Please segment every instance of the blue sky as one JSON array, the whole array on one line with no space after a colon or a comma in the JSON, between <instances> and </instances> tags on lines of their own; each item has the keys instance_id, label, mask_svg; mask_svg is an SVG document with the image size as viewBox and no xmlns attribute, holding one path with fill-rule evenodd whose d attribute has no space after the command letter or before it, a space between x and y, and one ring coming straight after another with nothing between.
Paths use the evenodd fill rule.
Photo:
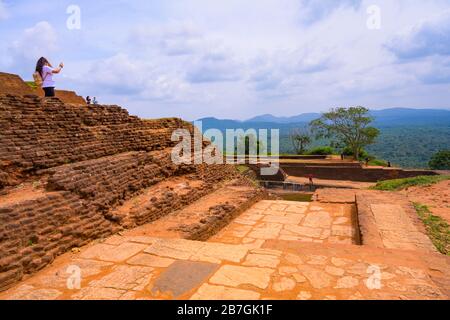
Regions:
<instances>
[{"instance_id":1,"label":"blue sky","mask_svg":"<svg viewBox=\"0 0 450 320\"><path fill-rule=\"evenodd\" d=\"M324 111L332 107L362 105L375 109L394 107L450 108L450 0L321 0L145 0L50 1L41 2L18 0L0 0L0 70L18 74L30 80L36 59L46 55L55 65L64 60L67 68L57 78L57 87L75 90L82 95L96 96L100 102L125 106L131 113L147 118L175 116L190 120L208 116L223 118L244 119L267 113L282 116ZM73 4L81 8L81 30L69 30L66 25L68 6ZM378 17L373 8L380 10L380 29L368 28L367 21Z\"/></svg>"}]
</instances>

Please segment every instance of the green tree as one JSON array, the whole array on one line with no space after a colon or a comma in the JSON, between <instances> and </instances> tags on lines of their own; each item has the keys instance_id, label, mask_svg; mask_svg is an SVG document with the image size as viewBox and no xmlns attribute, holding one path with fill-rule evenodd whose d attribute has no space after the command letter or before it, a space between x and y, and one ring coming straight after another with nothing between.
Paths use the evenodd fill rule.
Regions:
<instances>
[{"instance_id":1,"label":"green tree","mask_svg":"<svg viewBox=\"0 0 450 320\"><path fill-rule=\"evenodd\" d=\"M295 152L300 155L305 153L306 151L307 146L311 144L312 140L312 137L310 131L306 129L293 129L290 134L290 139L294 148Z\"/></svg>"},{"instance_id":2,"label":"green tree","mask_svg":"<svg viewBox=\"0 0 450 320\"><path fill-rule=\"evenodd\" d=\"M429 167L434 170L450 170L450 150L441 150L433 156L429 163Z\"/></svg>"},{"instance_id":3,"label":"green tree","mask_svg":"<svg viewBox=\"0 0 450 320\"><path fill-rule=\"evenodd\" d=\"M362 149L366 146L374 143L380 132L378 129L370 126L373 120L373 119L369 114L369 110L366 108L358 106L359 107L341 108L337 108L322 114L321 118L313 121L310 123L312 129L316 134L317 138L321 138L336 139L338 143L344 144L352 150L356 160L359 160L359 156Z\"/></svg>"}]
</instances>

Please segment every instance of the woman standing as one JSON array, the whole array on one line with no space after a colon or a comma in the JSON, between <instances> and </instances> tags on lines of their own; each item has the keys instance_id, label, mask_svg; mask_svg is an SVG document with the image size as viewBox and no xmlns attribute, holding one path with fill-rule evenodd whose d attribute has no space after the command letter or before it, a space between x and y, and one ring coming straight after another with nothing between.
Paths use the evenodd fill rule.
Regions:
<instances>
[{"instance_id":1,"label":"woman standing","mask_svg":"<svg viewBox=\"0 0 450 320\"><path fill-rule=\"evenodd\" d=\"M53 79L53 74L59 74L64 66L61 62L58 68L53 68L47 59L42 56L38 61L36 67L36 71L40 76L42 80L42 87L45 93L45 97L55 97L55 82Z\"/></svg>"}]
</instances>

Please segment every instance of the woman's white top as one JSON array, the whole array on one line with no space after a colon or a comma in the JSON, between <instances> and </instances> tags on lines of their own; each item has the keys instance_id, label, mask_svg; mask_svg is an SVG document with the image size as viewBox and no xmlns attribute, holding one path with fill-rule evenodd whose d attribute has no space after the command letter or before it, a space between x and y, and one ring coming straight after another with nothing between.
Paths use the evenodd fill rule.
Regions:
<instances>
[{"instance_id":1,"label":"woman's white top","mask_svg":"<svg viewBox=\"0 0 450 320\"><path fill-rule=\"evenodd\" d=\"M44 88L51 87L55 87L55 82L53 79L53 71L54 69L48 66L44 66L42 70L42 75L43 83L42 87Z\"/></svg>"}]
</instances>

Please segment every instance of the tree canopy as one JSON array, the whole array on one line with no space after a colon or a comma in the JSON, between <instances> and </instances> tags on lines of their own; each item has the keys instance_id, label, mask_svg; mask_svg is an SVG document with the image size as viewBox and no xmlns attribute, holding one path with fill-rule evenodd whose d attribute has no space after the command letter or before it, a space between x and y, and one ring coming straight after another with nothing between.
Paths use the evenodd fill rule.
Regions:
<instances>
[{"instance_id":1,"label":"tree canopy","mask_svg":"<svg viewBox=\"0 0 450 320\"><path fill-rule=\"evenodd\" d=\"M441 150L433 156L429 163L430 168L436 170L450 170L450 150Z\"/></svg>"},{"instance_id":2,"label":"tree canopy","mask_svg":"<svg viewBox=\"0 0 450 320\"><path fill-rule=\"evenodd\" d=\"M362 149L366 146L374 143L380 132L378 129L370 126L370 125L374 119L369 114L369 109L359 106L358 107L342 108L342 107L333 109L323 114L319 119L312 121L310 125L313 132L316 134L317 138L322 138L335 139L337 143L343 144L352 150L356 160L359 160L359 156Z\"/></svg>"}]
</instances>

